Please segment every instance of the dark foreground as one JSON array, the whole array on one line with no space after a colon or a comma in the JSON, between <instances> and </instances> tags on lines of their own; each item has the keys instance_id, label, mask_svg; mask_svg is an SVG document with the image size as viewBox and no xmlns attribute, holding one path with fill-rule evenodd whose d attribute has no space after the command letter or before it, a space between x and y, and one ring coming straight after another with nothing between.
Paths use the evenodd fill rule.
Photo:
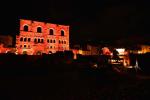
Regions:
<instances>
[{"instance_id":1,"label":"dark foreground","mask_svg":"<svg viewBox=\"0 0 150 100\"><path fill-rule=\"evenodd\" d=\"M150 80L148 79L137 79L134 75L128 76L115 72L111 66L99 69L94 69L88 66L89 65L74 63L49 63L44 60L44 62L40 62L39 60L35 62L25 63L10 62L10 63L1 64L0 75L0 100L140 100L149 99L150 95Z\"/></svg>"}]
</instances>

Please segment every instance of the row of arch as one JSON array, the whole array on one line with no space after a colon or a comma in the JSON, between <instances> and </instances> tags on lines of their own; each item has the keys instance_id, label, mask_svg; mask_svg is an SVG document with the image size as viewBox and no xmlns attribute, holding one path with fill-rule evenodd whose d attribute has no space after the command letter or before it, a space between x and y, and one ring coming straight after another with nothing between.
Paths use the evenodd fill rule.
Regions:
<instances>
[{"instance_id":1,"label":"row of arch","mask_svg":"<svg viewBox=\"0 0 150 100\"><path fill-rule=\"evenodd\" d=\"M56 41L51 39L47 39L47 43L56 43Z\"/></svg>"},{"instance_id":2,"label":"row of arch","mask_svg":"<svg viewBox=\"0 0 150 100\"><path fill-rule=\"evenodd\" d=\"M44 39L37 38L39 39L35 38L34 41L36 43L44 43Z\"/></svg>"},{"instance_id":3,"label":"row of arch","mask_svg":"<svg viewBox=\"0 0 150 100\"><path fill-rule=\"evenodd\" d=\"M55 46L48 46L49 49L55 49Z\"/></svg>"},{"instance_id":4,"label":"row of arch","mask_svg":"<svg viewBox=\"0 0 150 100\"><path fill-rule=\"evenodd\" d=\"M54 35L54 29L49 29L49 35ZM37 33L42 33L42 28L41 27L37 27ZM27 24L26 26L25 24L23 30L25 31L29 31ZM65 34L64 30L61 30L61 36L64 36Z\"/></svg>"},{"instance_id":5,"label":"row of arch","mask_svg":"<svg viewBox=\"0 0 150 100\"><path fill-rule=\"evenodd\" d=\"M65 51L66 47L64 46L60 46L56 47L59 49L64 49ZM55 46L49 46L46 48L52 49L56 49L56 48Z\"/></svg>"},{"instance_id":6,"label":"row of arch","mask_svg":"<svg viewBox=\"0 0 150 100\"><path fill-rule=\"evenodd\" d=\"M31 38L29 38L23 37L25 38L21 37L20 40L21 41L28 42L26 41L30 42L31 40Z\"/></svg>"},{"instance_id":7,"label":"row of arch","mask_svg":"<svg viewBox=\"0 0 150 100\"><path fill-rule=\"evenodd\" d=\"M31 38L29 38L23 37L25 38L21 37L20 39L21 43L22 41L25 42L30 42L31 40ZM37 38L39 39L35 38L34 41L36 43L44 43L44 39Z\"/></svg>"},{"instance_id":8,"label":"row of arch","mask_svg":"<svg viewBox=\"0 0 150 100\"><path fill-rule=\"evenodd\" d=\"M20 48L30 48L32 46L28 45L24 44L26 45L20 45Z\"/></svg>"},{"instance_id":9,"label":"row of arch","mask_svg":"<svg viewBox=\"0 0 150 100\"><path fill-rule=\"evenodd\" d=\"M66 41L65 41L61 40L63 41L59 40L59 44L66 44Z\"/></svg>"},{"instance_id":10,"label":"row of arch","mask_svg":"<svg viewBox=\"0 0 150 100\"><path fill-rule=\"evenodd\" d=\"M31 46L29 45L23 44L25 45L20 45L20 48L31 48ZM48 46L47 48L51 49L55 49L55 46ZM66 49L66 47L65 47L61 46L63 47L58 47L58 49Z\"/></svg>"},{"instance_id":11,"label":"row of arch","mask_svg":"<svg viewBox=\"0 0 150 100\"><path fill-rule=\"evenodd\" d=\"M30 42L31 40L31 38L29 38L23 37L25 38L21 37L20 39L21 43L22 41L25 42ZM44 43L44 39L36 38L34 40L35 43ZM56 40L48 39L47 38L47 43L56 43ZM58 44L66 44L66 41L61 40L57 41L60 43Z\"/></svg>"},{"instance_id":12,"label":"row of arch","mask_svg":"<svg viewBox=\"0 0 150 100\"><path fill-rule=\"evenodd\" d=\"M50 43L56 43L56 41L51 39L47 39L47 42ZM66 44L66 41L61 40L57 41L60 43L58 44Z\"/></svg>"}]
</instances>

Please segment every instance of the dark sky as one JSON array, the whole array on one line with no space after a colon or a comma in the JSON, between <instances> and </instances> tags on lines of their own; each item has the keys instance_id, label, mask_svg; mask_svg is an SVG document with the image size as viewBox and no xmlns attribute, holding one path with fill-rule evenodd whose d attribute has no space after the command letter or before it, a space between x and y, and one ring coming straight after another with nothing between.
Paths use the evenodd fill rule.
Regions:
<instances>
[{"instance_id":1,"label":"dark sky","mask_svg":"<svg viewBox=\"0 0 150 100\"><path fill-rule=\"evenodd\" d=\"M19 22L18 24L19 18L24 18L36 20L61 24L65 24L70 25L70 36L72 41L87 40L95 40L112 39L116 39L121 37L133 35L137 35L150 34L150 8L149 4L150 4L149 0L139 0L141 1L135 0L20 0L20 2L19 2L12 0L6 0L4 1L0 1L0 13L1 11L0 18L0 34L8 34L15 35L18 30Z\"/></svg>"}]
</instances>

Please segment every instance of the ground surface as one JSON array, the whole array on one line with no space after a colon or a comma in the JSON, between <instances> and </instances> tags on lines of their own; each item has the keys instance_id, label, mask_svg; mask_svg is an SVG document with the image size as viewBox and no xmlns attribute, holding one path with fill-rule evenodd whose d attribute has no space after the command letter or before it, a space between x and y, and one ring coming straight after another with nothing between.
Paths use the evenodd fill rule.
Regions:
<instances>
[{"instance_id":1,"label":"ground surface","mask_svg":"<svg viewBox=\"0 0 150 100\"><path fill-rule=\"evenodd\" d=\"M40 65L37 66L39 67L32 68L34 67L21 68L21 66L16 68L1 68L0 71L0 99L3 100L140 100L149 99L150 95L150 82L149 78L138 78L134 75L128 75L125 73L114 71L114 69L110 68L99 69L99 70L83 67L85 68L79 67L80 66L76 67L78 65L54 64L56 65L49 65L49 67L45 67Z\"/></svg>"}]
</instances>

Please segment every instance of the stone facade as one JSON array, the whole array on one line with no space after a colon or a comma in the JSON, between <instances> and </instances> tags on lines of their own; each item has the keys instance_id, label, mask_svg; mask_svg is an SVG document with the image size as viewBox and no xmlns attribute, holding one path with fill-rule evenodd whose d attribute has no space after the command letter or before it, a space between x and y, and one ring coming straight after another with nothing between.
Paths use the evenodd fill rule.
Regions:
<instances>
[{"instance_id":1,"label":"stone facade","mask_svg":"<svg viewBox=\"0 0 150 100\"><path fill-rule=\"evenodd\" d=\"M69 50L69 26L64 25L60 25L56 24L42 22L29 20L20 19L20 34L16 36L16 45L17 53L20 54L37 55L39 55L43 53L47 54L51 53L55 53L56 51L60 51Z\"/></svg>"}]
</instances>

